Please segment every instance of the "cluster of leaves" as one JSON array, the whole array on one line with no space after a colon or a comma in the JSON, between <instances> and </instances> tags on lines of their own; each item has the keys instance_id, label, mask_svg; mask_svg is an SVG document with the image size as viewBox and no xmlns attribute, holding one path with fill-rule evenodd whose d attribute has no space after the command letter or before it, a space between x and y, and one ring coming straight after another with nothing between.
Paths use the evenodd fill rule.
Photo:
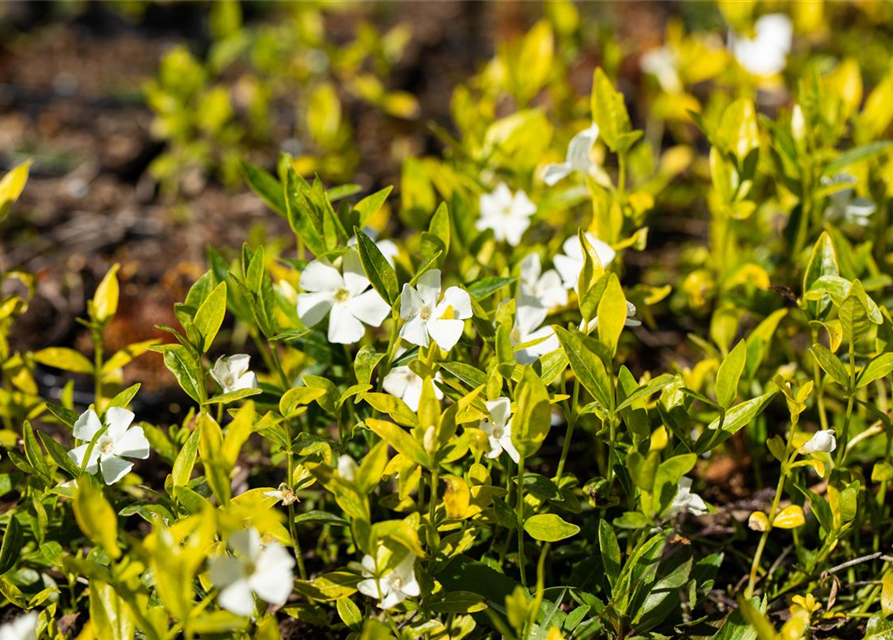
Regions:
<instances>
[{"instance_id":1,"label":"cluster of leaves","mask_svg":"<svg viewBox=\"0 0 893 640\"><path fill-rule=\"evenodd\" d=\"M41 637L62 638L73 616L83 638L280 637L291 622L305 635L366 638L795 638L828 633L882 637L893 630L893 573L888 569L892 428L888 407L893 358L888 230L893 75L855 57L817 58L799 47L849 8L796 5L792 22L748 2L722 5L733 39L726 50L712 33L670 27L666 44L641 62L649 78L645 129L637 130L614 74L596 67L589 95L575 96L568 81L583 19L571 3L550 3L546 17L453 93L454 131L434 127L446 146L443 155L405 160L398 206L389 202L391 187L357 198L357 186L305 178L308 168L284 153L274 173L243 161L245 181L293 231L293 243L246 244L237 255L209 248L209 268L174 309L179 327L160 327L171 339L137 344L105 357L102 334L118 308L116 268L101 281L83 322L95 346L92 360L69 348L14 354L6 337L28 294L0 299L3 443L10 466L0 483L13 505L1 518L0 592L10 604L33 612L17 622ZM189 410L179 425L132 424L128 407L139 387L120 389L120 368L148 350L156 351L187 397ZM671 260L652 246L677 202L703 210L710 231ZM93 378L93 405L76 407L70 383L54 403L40 397L32 376L36 363ZM725 505L723 490L701 480L738 464L748 471L753 500ZM25 186L26 165L0 182L0 216ZM656 362L648 353L660 333L675 335L673 362ZM797 35L792 44L767 25L788 25ZM401 233L385 239L387 220L399 217ZM870 26L886 9L858 9ZM251 354L234 353L234 336L244 336ZM28 276L8 271L3 278L29 284Z\"/></svg>"}]
</instances>

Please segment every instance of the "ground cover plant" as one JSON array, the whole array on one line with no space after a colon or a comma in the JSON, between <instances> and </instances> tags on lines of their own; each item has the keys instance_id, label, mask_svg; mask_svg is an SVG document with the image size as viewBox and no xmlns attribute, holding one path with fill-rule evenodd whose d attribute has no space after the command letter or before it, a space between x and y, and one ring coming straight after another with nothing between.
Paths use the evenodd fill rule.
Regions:
<instances>
[{"instance_id":1,"label":"ground cover plant","mask_svg":"<svg viewBox=\"0 0 893 640\"><path fill-rule=\"evenodd\" d=\"M416 115L417 103L385 80L408 35L364 26L358 39L338 44L323 37L324 8L288 7L289 23L243 26L238 4L219 4L210 11L213 40L206 61L180 47L165 57L145 96L167 145L150 169L168 198L193 169L240 181L264 207L271 231L246 228L242 246L208 245L205 264L150 339L111 342L126 310L127 268L115 262L91 290L79 320L80 341L24 349L16 332L48 283L16 264L0 262L0 461L2 638L527 638L885 638L893 633L893 535L887 494L893 475L890 384L893 371L890 235L893 8L880 4L697 3L707 17L683 12L668 22L661 43L631 55L628 42L601 31L585 5L551 1L522 35L499 43L493 57L453 87L449 122L429 122L434 147L401 157L398 184L369 187L351 181L361 159L339 101L348 93L400 120ZM293 86L307 102L296 135L314 141L307 152L262 159L250 143L269 134L266 108L231 109L234 92L212 80L245 55L257 97ZM147 392L125 372L149 360L177 384L178 410L165 420L139 400ZM0 224L17 217L29 186L30 159L12 168L0 181ZM342 60L332 69L295 77L284 61L305 61L308 46ZM680 208L700 211L698 233L670 233ZM39 382L44 370L56 371L54 387Z\"/></svg>"}]
</instances>

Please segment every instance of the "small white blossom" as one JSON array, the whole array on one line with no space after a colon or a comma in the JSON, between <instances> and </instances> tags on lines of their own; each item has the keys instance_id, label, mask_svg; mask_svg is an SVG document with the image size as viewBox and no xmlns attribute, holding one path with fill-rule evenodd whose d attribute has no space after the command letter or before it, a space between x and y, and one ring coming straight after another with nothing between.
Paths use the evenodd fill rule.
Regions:
<instances>
[{"instance_id":1,"label":"small white blossom","mask_svg":"<svg viewBox=\"0 0 893 640\"><path fill-rule=\"evenodd\" d=\"M536 211L536 206L523 191L518 191L513 195L505 183L500 183L492 193L480 195L480 210L481 216L476 223L476 227L480 232L492 228L496 241L505 241L511 246L516 246L520 243L522 235L530 225L530 218Z\"/></svg>"},{"instance_id":2,"label":"small white blossom","mask_svg":"<svg viewBox=\"0 0 893 640\"><path fill-rule=\"evenodd\" d=\"M249 371L250 356L246 354L236 354L228 357L224 356L219 357L210 373L212 378L219 384L225 394L239 390L257 388L258 384L256 376L253 372Z\"/></svg>"},{"instance_id":3,"label":"small white blossom","mask_svg":"<svg viewBox=\"0 0 893 640\"><path fill-rule=\"evenodd\" d=\"M410 553L394 568L381 574L378 569L376 558L368 554L362 559L362 574L365 579L356 584L359 592L367 596L379 600L379 608L387 610L399 604L409 597L418 597L421 593L419 584L414 573L414 567L415 557ZM380 551L379 557L383 556Z\"/></svg>"},{"instance_id":4,"label":"small white blossom","mask_svg":"<svg viewBox=\"0 0 893 640\"><path fill-rule=\"evenodd\" d=\"M36 640L36 628L38 620L38 614L32 611L10 622L3 624L0 628L0 640Z\"/></svg>"},{"instance_id":5,"label":"small white blossom","mask_svg":"<svg viewBox=\"0 0 893 640\"><path fill-rule=\"evenodd\" d=\"M784 70L787 62L787 56L792 46L793 27L789 18L783 14L770 14L759 17L754 26L755 37L751 38L744 37L738 34L732 34L730 44L733 53L741 65L752 74L759 76L773 76Z\"/></svg>"},{"instance_id":6,"label":"small white blossom","mask_svg":"<svg viewBox=\"0 0 893 640\"><path fill-rule=\"evenodd\" d=\"M412 344L427 347L432 339L442 350L449 351L457 343L464 329L464 321L472 316L471 302L469 294L458 287L451 287L446 290L441 298L441 270L433 269L423 274L419 279L416 288L404 283L401 300L401 317L405 322L400 332L400 336Z\"/></svg>"},{"instance_id":7,"label":"small white blossom","mask_svg":"<svg viewBox=\"0 0 893 640\"><path fill-rule=\"evenodd\" d=\"M333 343L348 344L358 342L365 333L364 323L374 327L379 327L390 312L390 307L377 292L370 288L370 283L363 272L357 252L349 251L342 258L343 274L325 259L316 260L307 265L301 275L300 283L305 292L298 296L297 307L298 316L305 325L314 326L329 313L328 341Z\"/></svg>"},{"instance_id":8,"label":"small white blossom","mask_svg":"<svg viewBox=\"0 0 893 640\"><path fill-rule=\"evenodd\" d=\"M584 265L584 257L583 248L577 236L571 236L563 244L564 255L557 255L553 260L555 267L561 276L566 289L572 289L576 290L580 273ZM585 235L587 240L593 248L602 266L607 267L613 260L616 255L614 249L591 233L587 231Z\"/></svg>"},{"instance_id":9,"label":"small white blossom","mask_svg":"<svg viewBox=\"0 0 893 640\"><path fill-rule=\"evenodd\" d=\"M394 266L396 257L399 255L399 247L391 240L387 239L377 240L377 232L373 229L367 227L363 231L372 239L376 246L391 266ZM358 241L356 237L351 237L348 241L348 247L356 249Z\"/></svg>"},{"instance_id":10,"label":"small white blossom","mask_svg":"<svg viewBox=\"0 0 893 640\"><path fill-rule=\"evenodd\" d=\"M801 454L824 453L832 453L836 448L836 439L834 430L819 430L810 439L798 449Z\"/></svg>"},{"instance_id":11,"label":"small white blossom","mask_svg":"<svg viewBox=\"0 0 893 640\"><path fill-rule=\"evenodd\" d=\"M264 492L265 496L273 498L285 507L300 501L294 490L285 483L281 483L277 489Z\"/></svg>"},{"instance_id":12,"label":"small white blossom","mask_svg":"<svg viewBox=\"0 0 893 640\"><path fill-rule=\"evenodd\" d=\"M251 529L234 533L229 540L229 548L237 555L215 557L210 560L209 573L211 581L220 591L218 596L221 607L239 615L250 616L255 612L254 595L271 604L279 606L284 605L292 591L294 559L283 546L274 541L263 547L258 530Z\"/></svg>"},{"instance_id":13,"label":"small white blossom","mask_svg":"<svg viewBox=\"0 0 893 640\"><path fill-rule=\"evenodd\" d=\"M843 188L833 193L830 197L829 204L825 211L825 217L833 221L844 220L849 223L862 227L867 227L870 223L870 219L877 209L875 203L867 198L855 196L854 188ZM825 186L848 183L855 184L857 179L848 174L839 174L832 177L823 177L820 182Z\"/></svg>"},{"instance_id":14,"label":"small white blossom","mask_svg":"<svg viewBox=\"0 0 893 640\"><path fill-rule=\"evenodd\" d=\"M640 57L640 66L643 72L655 76L662 89L669 93L679 93L682 89L682 83L678 73L676 56L674 52L666 46L662 46L650 50Z\"/></svg>"},{"instance_id":15,"label":"small white blossom","mask_svg":"<svg viewBox=\"0 0 893 640\"><path fill-rule=\"evenodd\" d=\"M667 517L673 518L682 513L689 513L695 516L700 516L708 513L707 505L701 497L690 491L692 483L690 478L684 477L679 480L676 494L671 505L667 511Z\"/></svg>"},{"instance_id":16,"label":"small white blossom","mask_svg":"<svg viewBox=\"0 0 893 640\"><path fill-rule=\"evenodd\" d=\"M359 468L354 459L347 455L342 455L338 458L337 467L338 475L343 479L349 482L355 482L359 469Z\"/></svg>"},{"instance_id":17,"label":"small white blossom","mask_svg":"<svg viewBox=\"0 0 893 640\"><path fill-rule=\"evenodd\" d=\"M591 151L599 136L599 126L593 123L590 127L581 131L574 136L569 143L565 162L547 165L543 177L544 182L551 187L574 171L580 172L584 175L589 175L595 164L591 157Z\"/></svg>"},{"instance_id":18,"label":"small white blossom","mask_svg":"<svg viewBox=\"0 0 893 640\"><path fill-rule=\"evenodd\" d=\"M412 411L418 411L424 380L407 366L399 366L391 369L384 378L382 384L384 391L403 400ZM443 393L438 386L434 384L434 395L440 401L443 397ZM435 376L436 381L442 379L439 372Z\"/></svg>"},{"instance_id":19,"label":"small white blossom","mask_svg":"<svg viewBox=\"0 0 893 640\"><path fill-rule=\"evenodd\" d=\"M73 434L76 439L86 443L72 449L68 454L78 467L82 467L89 448L90 452L85 469L88 473L93 474L100 470L105 483L109 485L114 484L130 472L134 464L124 458L146 459L149 455L150 446L140 426L129 428L135 417L131 411L118 407L111 407L105 414L105 427L95 412L91 409L80 416L74 425Z\"/></svg>"},{"instance_id":20,"label":"small white blossom","mask_svg":"<svg viewBox=\"0 0 893 640\"><path fill-rule=\"evenodd\" d=\"M512 345L516 346L536 341L541 341L514 352L518 364L529 364L535 361L541 356L561 348L551 326L541 326L547 317L548 310L535 299L523 296L519 296L516 300L516 309L514 325L510 337Z\"/></svg>"},{"instance_id":21,"label":"small white blossom","mask_svg":"<svg viewBox=\"0 0 893 640\"><path fill-rule=\"evenodd\" d=\"M511 421L512 423L510 400L504 396L485 403L490 416L481 420L480 427L488 437L490 450L487 454L488 458L495 459L505 450L516 464L520 461L520 456L511 440Z\"/></svg>"},{"instance_id":22,"label":"small white blossom","mask_svg":"<svg viewBox=\"0 0 893 640\"><path fill-rule=\"evenodd\" d=\"M520 277L519 290L522 295L537 299L542 305L548 309L566 305L568 297L567 292L562 285L561 277L554 268L543 272L539 254L531 253L522 260L520 266Z\"/></svg>"}]
</instances>

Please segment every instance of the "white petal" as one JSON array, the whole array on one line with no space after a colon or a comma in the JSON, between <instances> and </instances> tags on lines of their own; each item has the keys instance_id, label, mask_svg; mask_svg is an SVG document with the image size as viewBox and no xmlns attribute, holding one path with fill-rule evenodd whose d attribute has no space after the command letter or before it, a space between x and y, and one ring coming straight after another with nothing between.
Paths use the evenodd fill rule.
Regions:
<instances>
[{"instance_id":1,"label":"white petal","mask_svg":"<svg viewBox=\"0 0 893 640\"><path fill-rule=\"evenodd\" d=\"M360 581L357 585L357 590L362 594L377 600L379 597L379 590L377 581L371 578Z\"/></svg>"},{"instance_id":2,"label":"white petal","mask_svg":"<svg viewBox=\"0 0 893 640\"><path fill-rule=\"evenodd\" d=\"M74 461L79 469L83 464L84 457L89 446L89 444L85 444L77 447L68 452L69 457ZM90 456L90 460L84 470L92 474L97 471L97 465L99 457L99 450L97 446L94 446Z\"/></svg>"},{"instance_id":3,"label":"white petal","mask_svg":"<svg viewBox=\"0 0 893 640\"><path fill-rule=\"evenodd\" d=\"M530 253L521 261L519 270L521 286L531 289L535 288L540 277L542 269L540 257L537 253Z\"/></svg>"},{"instance_id":4,"label":"white petal","mask_svg":"<svg viewBox=\"0 0 893 640\"><path fill-rule=\"evenodd\" d=\"M73 434L75 438L80 440L89 441L102 429L102 424L97 414L90 408L78 418L73 427Z\"/></svg>"},{"instance_id":5,"label":"white petal","mask_svg":"<svg viewBox=\"0 0 893 640\"><path fill-rule=\"evenodd\" d=\"M106 421L108 428L106 435L115 440L120 438L132 423L135 417L134 413L126 409L119 407L110 407L106 413Z\"/></svg>"},{"instance_id":6,"label":"white petal","mask_svg":"<svg viewBox=\"0 0 893 640\"><path fill-rule=\"evenodd\" d=\"M391 266L394 266L396 257L399 255L399 248L392 240L384 240L376 241L376 245Z\"/></svg>"},{"instance_id":7,"label":"white petal","mask_svg":"<svg viewBox=\"0 0 893 640\"><path fill-rule=\"evenodd\" d=\"M353 316L348 307L345 303L340 303L333 306L329 319L328 338L329 342L344 344L351 344L361 340L365 333L365 328L361 322Z\"/></svg>"},{"instance_id":8,"label":"white petal","mask_svg":"<svg viewBox=\"0 0 893 640\"><path fill-rule=\"evenodd\" d=\"M371 285L363 270L359 257L356 252L348 252L343 257L343 277L346 287L351 294L355 296L363 292Z\"/></svg>"},{"instance_id":9,"label":"white petal","mask_svg":"<svg viewBox=\"0 0 893 640\"><path fill-rule=\"evenodd\" d=\"M599 129L598 125L593 123L589 128L585 129L574 136L569 143L567 154L567 163L574 169L586 173L591 163L591 151L599 135Z\"/></svg>"},{"instance_id":10,"label":"white petal","mask_svg":"<svg viewBox=\"0 0 893 640\"><path fill-rule=\"evenodd\" d=\"M230 373L236 378L240 377L249 370L250 364L250 356L246 354L235 354L226 359L227 365Z\"/></svg>"},{"instance_id":11,"label":"white petal","mask_svg":"<svg viewBox=\"0 0 893 640\"><path fill-rule=\"evenodd\" d=\"M416 289L407 283L403 287L401 295L401 306L400 315L403 320L409 320L418 314L424 305L424 302Z\"/></svg>"},{"instance_id":12,"label":"white petal","mask_svg":"<svg viewBox=\"0 0 893 640\"><path fill-rule=\"evenodd\" d=\"M406 597L400 590L392 590L386 595L379 605L381 609L386 610L391 608L402 602Z\"/></svg>"},{"instance_id":13,"label":"white petal","mask_svg":"<svg viewBox=\"0 0 893 640\"><path fill-rule=\"evenodd\" d=\"M301 275L300 280L300 285L303 290L309 292L334 292L345 287L345 282L340 273L331 264L316 259L307 265Z\"/></svg>"},{"instance_id":14,"label":"white petal","mask_svg":"<svg viewBox=\"0 0 893 640\"><path fill-rule=\"evenodd\" d=\"M495 459L499 457L502 453L503 449L500 443L500 440L494 437L489 437L488 440L490 448L489 452L486 454L489 459Z\"/></svg>"},{"instance_id":15,"label":"white petal","mask_svg":"<svg viewBox=\"0 0 893 640\"><path fill-rule=\"evenodd\" d=\"M375 290L370 290L357 296L350 298L347 302L347 307L352 315L367 324L376 327L380 326L383 321L389 315L391 308Z\"/></svg>"},{"instance_id":16,"label":"white petal","mask_svg":"<svg viewBox=\"0 0 893 640\"><path fill-rule=\"evenodd\" d=\"M294 578L292 572L295 562L291 554L279 544L274 543L263 549L257 563L255 573L249 579L249 584L251 588L260 598L269 603L281 606L287 601L292 591Z\"/></svg>"},{"instance_id":17,"label":"white petal","mask_svg":"<svg viewBox=\"0 0 893 640\"><path fill-rule=\"evenodd\" d=\"M251 528L236 532L231 535L228 542L230 549L251 561L259 557L262 548L260 535L256 529Z\"/></svg>"},{"instance_id":18,"label":"white petal","mask_svg":"<svg viewBox=\"0 0 893 640\"><path fill-rule=\"evenodd\" d=\"M510 246L515 247L519 245L524 233L530 225L529 219L525 217L523 218L514 217L516 218L507 219L504 225L503 230L504 239Z\"/></svg>"},{"instance_id":19,"label":"white petal","mask_svg":"<svg viewBox=\"0 0 893 640\"><path fill-rule=\"evenodd\" d=\"M103 479L108 486L116 483L131 471L133 463L117 456L108 456L101 459L100 463Z\"/></svg>"},{"instance_id":20,"label":"white petal","mask_svg":"<svg viewBox=\"0 0 893 640\"><path fill-rule=\"evenodd\" d=\"M505 428L509 417L511 415L510 400L504 396L496 399L488 401L485 404L487 409L490 414L493 423L500 428Z\"/></svg>"},{"instance_id":21,"label":"white petal","mask_svg":"<svg viewBox=\"0 0 893 640\"><path fill-rule=\"evenodd\" d=\"M561 163L554 163L546 166L543 176L543 181L549 186L553 186L571 173L572 169L569 163L565 162Z\"/></svg>"},{"instance_id":22,"label":"white petal","mask_svg":"<svg viewBox=\"0 0 893 640\"><path fill-rule=\"evenodd\" d=\"M430 343L428 334L427 323L418 317L414 317L402 326L400 333L400 337L412 344L423 347L427 347Z\"/></svg>"},{"instance_id":23,"label":"white petal","mask_svg":"<svg viewBox=\"0 0 893 640\"><path fill-rule=\"evenodd\" d=\"M423 274L418 280L416 285L418 293L424 304L429 305L437 303L440 297L441 287L441 271L438 269L431 269Z\"/></svg>"},{"instance_id":24,"label":"white petal","mask_svg":"<svg viewBox=\"0 0 893 640\"><path fill-rule=\"evenodd\" d=\"M241 561L236 558L229 556L216 556L209 559L209 576L213 585L219 589L224 588L240 580L245 579L244 567Z\"/></svg>"},{"instance_id":25,"label":"white petal","mask_svg":"<svg viewBox=\"0 0 893 640\"><path fill-rule=\"evenodd\" d=\"M245 389L254 389L258 387L257 378L253 372L248 372L243 374L238 378L233 386L232 391L235 391Z\"/></svg>"},{"instance_id":26,"label":"white petal","mask_svg":"<svg viewBox=\"0 0 893 640\"><path fill-rule=\"evenodd\" d=\"M513 197L511 211L511 217L517 219L523 217L529 217L533 215L537 209L536 205L532 202L524 191L519 190Z\"/></svg>"},{"instance_id":27,"label":"white petal","mask_svg":"<svg viewBox=\"0 0 893 640\"><path fill-rule=\"evenodd\" d=\"M447 289L444 293L442 302L437 305L436 315L439 315L438 311L442 308L445 312L447 305L453 308L453 318L464 320L472 317L472 309L470 296L467 291L455 286Z\"/></svg>"},{"instance_id":28,"label":"white petal","mask_svg":"<svg viewBox=\"0 0 893 640\"><path fill-rule=\"evenodd\" d=\"M334 303L333 295L328 291L302 294L297 295L297 312L300 319L306 326L313 326L319 323L330 310Z\"/></svg>"},{"instance_id":29,"label":"white petal","mask_svg":"<svg viewBox=\"0 0 893 640\"><path fill-rule=\"evenodd\" d=\"M510 430L506 430L506 434L500 441L502 448L507 452L514 463L518 464L520 459L519 453L511 440L510 434Z\"/></svg>"},{"instance_id":30,"label":"white petal","mask_svg":"<svg viewBox=\"0 0 893 640\"><path fill-rule=\"evenodd\" d=\"M377 566L375 557L369 554L365 554L361 562L364 570L363 575L371 576L375 573Z\"/></svg>"},{"instance_id":31,"label":"white petal","mask_svg":"<svg viewBox=\"0 0 893 640\"><path fill-rule=\"evenodd\" d=\"M548 314L548 309L541 305L534 299L522 296L519 296L516 301L518 306L516 308L516 325L525 337L524 342L528 340L526 336L541 326Z\"/></svg>"},{"instance_id":32,"label":"white petal","mask_svg":"<svg viewBox=\"0 0 893 640\"><path fill-rule=\"evenodd\" d=\"M247 616L253 615L255 610L255 602L248 581L243 579L236 582L226 587L220 591L218 598L220 606L238 615Z\"/></svg>"},{"instance_id":33,"label":"white petal","mask_svg":"<svg viewBox=\"0 0 893 640\"><path fill-rule=\"evenodd\" d=\"M549 309L566 305L568 296L557 270L551 269L544 273L537 283L536 292L542 305Z\"/></svg>"},{"instance_id":34,"label":"white petal","mask_svg":"<svg viewBox=\"0 0 893 640\"><path fill-rule=\"evenodd\" d=\"M583 265L583 261L564 255L557 255L553 260L553 264L563 280L563 284L566 289L575 289L577 285L577 280L582 269Z\"/></svg>"},{"instance_id":35,"label":"white petal","mask_svg":"<svg viewBox=\"0 0 893 640\"><path fill-rule=\"evenodd\" d=\"M114 455L132 458L144 459L148 458L150 450L150 444L144 434L143 428L138 426L127 430L125 434L115 442L114 451Z\"/></svg>"},{"instance_id":36,"label":"white petal","mask_svg":"<svg viewBox=\"0 0 893 640\"><path fill-rule=\"evenodd\" d=\"M443 350L448 351L452 349L461 337L464 329L464 321L456 319L434 319L427 322L427 330L429 335L438 345Z\"/></svg>"}]
</instances>

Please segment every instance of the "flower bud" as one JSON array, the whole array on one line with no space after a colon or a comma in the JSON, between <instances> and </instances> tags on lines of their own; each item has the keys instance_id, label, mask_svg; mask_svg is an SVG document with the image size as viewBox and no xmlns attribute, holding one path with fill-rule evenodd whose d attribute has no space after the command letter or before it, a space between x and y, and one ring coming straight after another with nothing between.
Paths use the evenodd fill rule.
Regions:
<instances>
[{"instance_id":1,"label":"flower bud","mask_svg":"<svg viewBox=\"0 0 893 640\"><path fill-rule=\"evenodd\" d=\"M821 430L815 433L809 441L799 448L800 454L825 453L833 452L836 448L836 439L834 431L830 430Z\"/></svg>"},{"instance_id":2,"label":"flower bud","mask_svg":"<svg viewBox=\"0 0 893 640\"><path fill-rule=\"evenodd\" d=\"M748 521L748 527L753 530L762 532L767 531L771 528L767 515L759 510L751 514Z\"/></svg>"},{"instance_id":3,"label":"flower bud","mask_svg":"<svg viewBox=\"0 0 893 640\"><path fill-rule=\"evenodd\" d=\"M437 434L434 426L429 426L425 433L423 442L425 450L429 455L435 455L437 448Z\"/></svg>"},{"instance_id":4,"label":"flower bud","mask_svg":"<svg viewBox=\"0 0 893 640\"><path fill-rule=\"evenodd\" d=\"M343 479L349 482L354 482L358 471L358 466L354 460L348 455L343 455L339 457L337 467L339 476Z\"/></svg>"}]
</instances>

